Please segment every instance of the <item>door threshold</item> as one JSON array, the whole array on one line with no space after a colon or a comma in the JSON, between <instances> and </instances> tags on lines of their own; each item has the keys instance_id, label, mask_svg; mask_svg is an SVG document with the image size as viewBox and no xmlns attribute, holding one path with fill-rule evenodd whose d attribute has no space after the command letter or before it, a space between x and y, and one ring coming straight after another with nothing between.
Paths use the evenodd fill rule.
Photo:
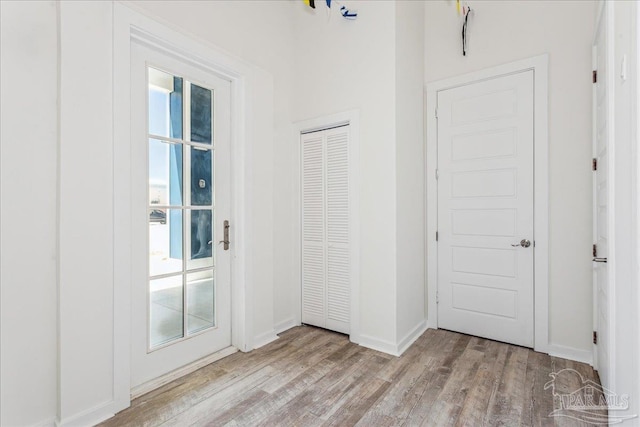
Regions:
<instances>
[{"instance_id":1,"label":"door threshold","mask_svg":"<svg viewBox=\"0 0 640 427\"><path fill-rule=\"evenodd\" d=\"M228 347L223 349L170 372L157 378L137 386L131 389L131 400L135 399L158 388L193 372L205 366L237 352L237 348L233 346Z\"/></svg>"}]
</instances>

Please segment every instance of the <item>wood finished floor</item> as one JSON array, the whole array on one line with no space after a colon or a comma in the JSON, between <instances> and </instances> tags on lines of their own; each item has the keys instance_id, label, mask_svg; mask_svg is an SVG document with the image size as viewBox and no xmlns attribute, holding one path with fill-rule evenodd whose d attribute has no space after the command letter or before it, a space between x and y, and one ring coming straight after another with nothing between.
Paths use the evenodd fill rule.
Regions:
<instances>
[{"instance_id":1,"label":"wood finished floor","mask_svg":"<svg viewBox=\"0 0 640 427\"><path fill-rule=\"evenodd\" d=\"M554 409L554 399L551 390L543 390L550 373L569 368L598 383L597 375L590 366L538 353L528 349L443 330L428 330L399 358L391 356L350 343L345 335L302 325L283 333L280 339L250 353L236 353L134 400L131 407L105 422L101 426L374 426L457 426L488 426L593 425L567 418L547 417ZM579 375L560 375L554 384L558 394L569 393L582 388Z\"/></svg>"}]
</instances>

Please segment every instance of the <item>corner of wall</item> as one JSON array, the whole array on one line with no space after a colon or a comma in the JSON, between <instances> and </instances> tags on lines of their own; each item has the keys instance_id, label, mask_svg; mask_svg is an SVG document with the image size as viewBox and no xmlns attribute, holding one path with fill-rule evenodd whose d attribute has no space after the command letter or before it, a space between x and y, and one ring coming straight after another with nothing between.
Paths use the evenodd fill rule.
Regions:
<instances>
[{"instance_id":1,"label":"corner of wall","mask_svg":"<svg viewBox=\"0 0 640 427\"><path fill-rule=\"evenodd\" d=\"M427 328L426 320L421 320L418 324L413 327L403 338L395 342L379 339L379 338L367 335L360 335L360 340L359 345L398 357L402 355L426 330Z\"/></svg>"},{"instance_id":2,"label":"corner of wall","mask_svg":"<svg viewBox=\"0 0 640 427\"><path fill-rule=\"evenodd\" d=\"M275 332L276 334L280 334L294 327L299 326L300 326L300 322L299 324L294 317L292 317L276 323L274 327Z\"/></svg>"},{"instance_id":3,"label":"corner of wall","mask_svg":"<svg viewBox=\"0 0 640 427\"><path fill-rule=\"evenodd\" d=\"M401 355L417 340L428 328L426 319L423 319L413 328L399 341L397 345L397 349L398 355Z\"/></svg>"},{"instance_id":4,"label":"corner of wall","mask_svg":"<svg viewBox=\"0 0 640 427\"><path fill-rule=\"evenodd\" d=\"M396 337L399 348L403 347L406 340L421 325L426 325L425 295L426 291L425 268L425 208L424 119L423 108L424 98L424 2L395 2L395 9L395 154L396 248Z\"/></svg>"},{"instance_id":5,"label":"corner of wall","mask_svg":"<svg viewBox=\"0 0 640 427\"><path fill-rule=\"evenodd\" d=\"M579 349L571 347L555 344L550 343L547 348L548 353L550 356L557 357L580 362L593 366L593 353L589 350Z\"/></svg>"},{"instance_id":6,"label":"corner of wall","mask_svg":"<svg viewBox=\"0 0 640 427\"><path fill-rule=\"evenodd\" d=\"M274 330L270 330L258 335L254 337L253 342L253 348L254 350L264 346L280 338L279 337Z\"/></svg>"}]
</instances>

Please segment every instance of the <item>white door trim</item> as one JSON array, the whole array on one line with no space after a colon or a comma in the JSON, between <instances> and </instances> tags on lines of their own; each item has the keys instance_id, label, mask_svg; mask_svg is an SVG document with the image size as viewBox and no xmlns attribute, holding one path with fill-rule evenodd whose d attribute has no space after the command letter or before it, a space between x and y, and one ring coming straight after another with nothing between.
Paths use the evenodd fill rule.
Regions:
<instances>
[{"instance_id":1,"label":"white door trim","mask_svg":"<svg viewBox=\"0 0 640 427\"><path fill-rule=\"evenodd\" d=\"M114 127L113 132L114 210L114 372L112 414L130 406L131 332L131 257L132 235L130 175L131 169L130 154L131 150L130 131L130 69L131 43L134 39L162 50L204 67L221 77L231 82L232 109L231 114L232 201L231 218L232 263L231 268L232 292L232 345L245 352L253 349L252 286L251 255L252 223L251 157L253 140L252 94L255 89L258 69L213 47L153 20L120 3L114 3L113 55L113 77Z\"/></svg>"},{"instance_id":2,"label":"white door trim","mask_svg":"<svg viewBox=\"0 0 640 427\"><path fill-rule=\"evenodd\" d=\"M301 288L302 284L301 257L301 192L300 135L307 132L321 130L346 124L350 125L349 154L349 177L350 211L349 216L351 275L350 340L355 343L360 343L360 265L359 256L360 252L359 207L359 110L350 110L344 112L307 120L299 121L294 123L292 136L294 157L294 172L292 177L294 188L293 218L298 218L294 223L294 260L296 284L294 298L294 324L301 325Z\"/></svg>"},{"instance_id":3,"label":"white door trim","mask_svg":"<svg viewBox=\"0 0 640 427\"><path fill-rule=\"evenodd\" d=\"M427 125L426 156L425 162L427 177L426 187L427 241L427 287L428 327L437 329L437 306L436 301L438 260L435 236L437 229L437 183L435 175L437 166L437 126L436 113L438 92L488 79L529 70L534 71L534 240L535 244L534 269L534 350L547 353L549 347L548 334L548 231L549 227L548 208L548 170L549 166L548 157L548 54L538 56L426 84L426 121Z\"/></svg>"},{"instance_id":4,"label":"white door trim","mask_svg":"<svg viewBox=\"0 0 640 427\"><path fill-rule=\"evenodd\" d=\"M608 328L607 335L609 348L604 350L609 352L609 366L600 366L601 362L598 357L598 345L592 343L592 364L595 369L601 371L606 370L606 378L611 381L608 385L603 383L606 382L604 374L601 378L604 387L615 390L615 333L614 335L616 317L613 313L613 302L615 298L615 261L614 256L616 244L614 207L615 209L615 189L614 184L615 176L612 172L614 167L615 157L615 117L614 112L615 76L615 68L613 60L614 46L614 3L603 1L599 3L594 31L594 37L592 41L592 70L598 70L596 45L599 31L604 32L606 51L606 73L600 70L600 78L604 75L606 79L605 83L607 112L606 110L608 149L608 165L606 166L608 186L608 197L607 204L610 210L607 225L609 232L608 264L607 268L608 284ZM604 328L598 322L600 303L598 295L598 285L596 267L594 262L593 269L593 331L600 331ZM597 84L592 84L592 153L595 157L597 150L597 121L598 117L596 105L597 93ZM594 172L592 185L593 203L593 243L597 242L597 228L596 224L597 212L596 204L597 198L596 184L597 176ZM600 342L601 348L604 343Z\"/></svg>"}]
</instances>

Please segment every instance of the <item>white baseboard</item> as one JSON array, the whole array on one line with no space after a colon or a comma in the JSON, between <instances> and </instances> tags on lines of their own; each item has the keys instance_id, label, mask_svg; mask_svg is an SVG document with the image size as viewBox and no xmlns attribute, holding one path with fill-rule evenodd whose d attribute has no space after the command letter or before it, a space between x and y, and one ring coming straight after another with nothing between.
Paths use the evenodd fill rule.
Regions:
<instances>
[{"instance_id":1,"label":"white baseboard","mask_svg":"<svg viewBox=\"0 0 640 427\"><path fill-rule=\"evenodd\" d=\"M359 345L378 351L399 357L428 329L426 319L421 321L404 337L397 343L392 342L361 334Z\"/></svg>"},{"instance_id":2,"label":"white baseboard","mask_svg":"<svg viewBox=\"0 0 640 427\"><path fill-rule=\"evenodd\" d=\"M55 427L56 425L56 417L52 417L30 425L30 427Z\"/></svg>"},{"instance_id":3,"label":"white baseboard","mask_svg":"<svg viewBox=\"0 0 640 427\"><path fill-rule=\"evenodd\" d=\"M300 326L300 324L296 322L296 321L293 317L277 323L274 328L276 334L279 334L287 330L297 326Z\"/></svg>"},{"instance_id":4,"label":"white baseboard","mask_svg":"<svg viewBox=\"0 0 640 427\"><path fill-rule=\"evenodd\" d=\"M268 344L278 339L279 338L276 334L274 330L271 330L258 335L254 337L253 342L253 349L256 349Z\"/></svg>"},{"instance_id":5,"label":"white baseboard","mask_svg":"<svg viewBox=\"0 0 640 427\"><path fill-rule=\"evenodd\" d=\"M133 388L131 391L131 398L132 400L138 397L164 385L179 378L195 371L207 365L223 358L237 352L237 348L231 346L224 349L196 361L166 374L160 377L142 384Z\"/></svg>"},{"instance_id":6,"label":"white baseboard","mask_svg":"<svg viewBox=\"0 0 640 427\"><path fill-rule=\"evenodd\" d=\"M417 324L398 344L398 355L402 355L426 330L427 328L427 324L426 320L423 320Z\"/></svg>"},{"instance_id":7,"label":"white baseboard","mask_svg":"<svg viewBox=\"0 0 640 427\"><path fill-rule=\"evenodd\" d=\"M557 344L553 344L549 343L546 348L534 349L537 351L548 354L551 356L558 357L583 363L593 366L593 353L589 350L578 349ZM438 329L437 325L437 321L434 316L430 316L426 322L426 329Z\"/></svg>"},{"instance_id":8,"label":"white baseboard","mask_svg":"<svg viewBox=\"0 0 640 427\"><path fill-rule=\"evenodd\" d=\"M83 427L95 425L114 416L113 405L114 401L109 401L75 415L59 420L55 420L55 426L60 427Z\"/></svg>"},{"instance_id":9,"label":"white baseboard","mask_svg":"<svg viewBox=\"0 0 640 427\"><path fill-rule=\"evenodd\" d=\"M570 347L560 345L556 344L549 344L547 348L548 354L551 356L558 357L579 362L585 363L593 366L593 356L590 350L577 349Z\"/></svg>"},{"instance_id":10,"label":"white baseboard","mask_svg":"<svg viewBox=\"0 0 640 427\"><path fill-rule=\"evenodd\" d=\"M368 348L385 353L395 356L398 356L397 351L397 346L393 343L389 341L383 340L363 334L360 334L360 341L359 345Z\"/></svg>"}]
</instances>

